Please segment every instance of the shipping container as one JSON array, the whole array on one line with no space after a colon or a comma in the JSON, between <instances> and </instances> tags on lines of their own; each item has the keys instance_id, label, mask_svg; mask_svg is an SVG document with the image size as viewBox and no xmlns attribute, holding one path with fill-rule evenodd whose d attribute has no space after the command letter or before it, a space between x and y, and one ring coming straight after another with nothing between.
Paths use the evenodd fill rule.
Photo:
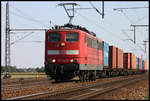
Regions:
<instances>
[{"instance_id":1,"label":"shipping container","mask_svg":"<svg viewBox=\"0 0 150 101\"><path fill-rule=\"evenodd\" d=\"M109 57L109 44L103 41L103 63L104 69L106 66L107 68L109 64L108 63L109 59L108 61Z\"/></svg>"},{"instance_id":2,"label":"shipping container","mask_svg":"<svg viewBox=\"0 0 150 101\"><path fill-rule=\"evenodd\" d=\"M148 70L147 65L147 63L144 59L143 66L144 70L148 71L146 70Z\"/></svg>"},{"instance_id":3,"label":"shipping container","mask_svg":"<svg viewBox=\"0 0 150 101\"><path fill-rule=\"evenodd\" d=\"M135 62L136 62L135 59L135 55L132 53L130 53L130 62L131 60L130 65L130 69L136 69Z\"/></svg>"},{"instance_id":4,"label":"shipping container","mask_svg":"<svg viewBox=\"0 0 150 101\"><path fill-rule=\"evenodd\" d=\"M137 62L136 64L136 56L134 56L134 69L138 69L136 67Z\"/></svg>"},{"instance_id":5,"label":"shipping container","mask_svg":"<svg viewBox=\"0 0 150 101\"><path fill-rule=\"evenodd\" d=\"M130 69L130 53L123 53L123 68L126 69Z\"/></svg>"},{"instance_id":6,"label":"shipping container","mask_svg":"<svg viewBox=\"0 0 150 101\"><path fill-rule=\"evenodd\" d=\"M109 67L114 69L115 67L116 69L116 47L112 46L109 46Z\"/></svg>"},{"instance_id":7,"label":"shipping container","mask_svg":"<svg viewBox=\"0 0 150 101\"><path fill-rule=\"evenodd\" d=\"M141 58L141 70L145 69L143 67L143 60Z\"/></svg>"},{"instance_id":8,"label":"shipping container","mask_svg":"<svg viewBox=\"0 0 150 101\"><path fill-rule=\"evenodd\" d=\"M123 69L123 51L121 49L117 48L116 49L116 67L119 69Z\"/></svg>"},{"instance_id":9,"label":"shipping container","mask_svg":"<svg viewBox=\"0 0 150 101\"><path fill-rule=\"evenodd\" d=\"M139 66L139 59L140 58L136 57L136 69L139 70L140 69Z\"/></svg>"},{"instance_id":10,"label":"shipping container","mask_svg":"<svg viewBox=\"0 0 150 101\"><path fill-rule=\"evenodd\" d=\"M139 70L141 70L141 59L139 57Z\"/></svg>"}]
</instances>

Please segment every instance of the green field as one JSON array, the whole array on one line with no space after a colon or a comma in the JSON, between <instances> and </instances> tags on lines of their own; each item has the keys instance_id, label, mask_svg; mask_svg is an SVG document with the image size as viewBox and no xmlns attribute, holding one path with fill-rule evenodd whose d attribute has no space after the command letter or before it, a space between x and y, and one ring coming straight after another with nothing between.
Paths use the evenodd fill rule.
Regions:
<instances>
[{"instance_id":1,"label":"green field","mask_svg":"<svg viewBox=\"0 0 150 101\"><path fill-rule=\"evenodd\" d=\"M35 73L30 72L24 73L25 72L21 73L9 73L11 74L11 78L23 78L36 77L37 75L38 74L38 77L46 77L45 73ZM1 74L1 78L3 78L4 74Z\"/></svg>"}]
</instances>

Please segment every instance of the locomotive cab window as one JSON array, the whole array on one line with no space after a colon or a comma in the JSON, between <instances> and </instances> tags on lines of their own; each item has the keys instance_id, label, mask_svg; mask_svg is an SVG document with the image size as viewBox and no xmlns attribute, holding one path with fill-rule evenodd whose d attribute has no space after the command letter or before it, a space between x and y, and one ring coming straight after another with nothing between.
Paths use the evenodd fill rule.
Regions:
<instances>
[{"instance_id":1,"label":"locomotive cab window","mask_svg":"<svg viewBox=\"0 0 150 101\"><path fill-rule=\"evenodd\" d=\"M66 33L66 42L77 42L78 40L78 33Z\"/></svg>"},{"instance_id":2,"label":"locomotive cab window","mask_svg":"<svg viewBox=\"0 0 150 101\"><path fill-rule=\"evenodd\" d=\"M59 33L50 33L49 36L49 42L60 42L61 40L61 34Z\"/></svg>"}]
</instances>

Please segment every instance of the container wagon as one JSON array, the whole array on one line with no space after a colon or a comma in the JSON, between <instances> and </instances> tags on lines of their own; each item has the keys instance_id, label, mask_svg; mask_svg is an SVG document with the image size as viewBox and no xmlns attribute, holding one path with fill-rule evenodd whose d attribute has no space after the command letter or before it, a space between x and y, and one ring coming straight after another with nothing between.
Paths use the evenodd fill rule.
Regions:
<instances>
[{"instance_id":1,"label":"container wagon","mask_svg":"<svg viewBox=\"0 0 150 101\"><path fill-rule=\"evenodd\" d=\"M116 48L116 67L118 72L116 73L120 73L115 75L124 75L123 64L123 52L120 48Z\"/></svg>"},{"instance_id":2,"label":"container wagon","mask_svg":"<svg viewBox=\"0 0 150 101\"><path fill-rule=\"evenodd\" d=\"M130 53L123 53L123 67L126 74L126 75L130 74L131 69L130 65L131 66Z\"/></svg>"},{"instance_id":3,"label":"container wagon","mask_svg":"<svg viewBox=\"0 0 150 101\"><path fill-rule=\"evenodd\" d=\"M99 79L101 77L109 77L110 68L109 67L109 44L107 42L103 41L102 43L103 45L102 49L103 55L103 70L101 70L98 74Z\"/></svg>"},{"instance_id":4,"label":"container wagon","mask_svg":"<svg viewBox=\"0 0 150 101\"><path fill-rule=\"evenodd\" d=\"M96 37L96 34L92 32L87 30L87 29L77 25L77 26L69 24L67 24L63 26L55 26L55 28L46 31L45 40L45 70L46 74L57 81L62 81L69 80L75 77L79 77L80 81L95 80L97 79L95 78L115 76L130 74L135 74L140 70L144 72L147 71L147 62L139 59L132 53L123 53L123 50L120 49L114 46L109 46L109 44Z\"/></svg>"},{"instance_id":5,"label":"container wagon","mask_svg":"<svg viewBox=\"0 0 150 101\"><path fill-rule=\"evenodd\" d=\"M148 71L147 64L147 63L144 59L143 63L143 67L145 73L146 72Z\"/></svg>"}]
</instances>

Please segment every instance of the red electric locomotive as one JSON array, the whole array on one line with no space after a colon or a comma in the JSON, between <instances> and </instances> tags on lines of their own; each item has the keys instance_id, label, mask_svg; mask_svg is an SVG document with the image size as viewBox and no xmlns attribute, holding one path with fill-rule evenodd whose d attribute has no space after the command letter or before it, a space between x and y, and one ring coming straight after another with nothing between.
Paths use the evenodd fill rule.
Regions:
<instances>
[{"instance_id":1,"label":"red electric locomotive","mask_svg":"<svg viewBox=\"0 0 150 101\"><path fill-rule=\"evenodd\" d=\"M90 80L95 80L96 78L96 71L101 70L103 69L103 65L102 46L102 40L96 38L96 34L92 32L91 32L86 29L82 27L69 24L67 24L63 26L57 26L54 28L46 32L45 43L45 70L46 74L50 76L51 78L57 80L55 81L64 80L68 80L73 78L74 77L78 76L81 81Z\"/></svg>"},{"instance_id":2,"label":"red electric locomotive","mask_svg":"<svg viewBox=\"0 0 150 101\"><path fill-rule=\"evenodd\" d=\"M45 70L46 74L50 76L52 78L50 79L55 79L56 81L60 81L69 80L77 76L78 76L81 81L94 80L98 77L108 77L115 76L132 74L136 74L136 64L139 65L137 62L135 57L133 53L127 54L130 56L127 56L123 55L123 50L113 46L110 46L105 42L97 38L96 39L96 34L90 31L83 27L77 25L77 26L71 24L71 22L74 16L74 6L78 5L75 3L62 3L58 6L63 6L69 18L69 23L63 26L56 26L53 28L47 31L45 37ZM141 70L143 71L147 71L146 66L147 66L146 62L141 61ZM72 5L72 9L73 15L71 15L68 12L69 9L66 9L65 5ZM128 61L130 58L130 62Z\"/></svg>"}]
</instances>

